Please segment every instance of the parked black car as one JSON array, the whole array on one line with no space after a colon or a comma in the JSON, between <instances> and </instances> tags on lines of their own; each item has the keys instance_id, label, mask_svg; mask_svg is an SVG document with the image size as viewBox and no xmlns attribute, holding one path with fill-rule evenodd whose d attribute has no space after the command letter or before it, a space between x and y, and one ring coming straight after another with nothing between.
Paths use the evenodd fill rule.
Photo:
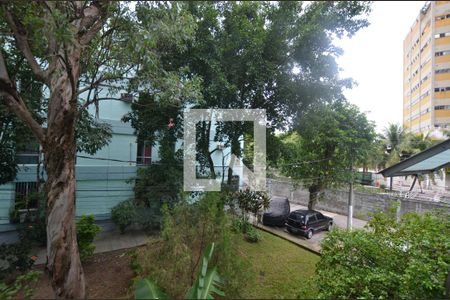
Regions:
<instances>
[{"instance_id":1,"label":"parked black car","mask_svg":"<svg viewBox=\"0 0 450 300\"><path fill-rule=\"evenodd\" d=\"M271 226L278 226L282 227L285 223L288 216L290 212L290 205L287 197L281 197L275 196L271 198L270 205L268 211L264 213L262 221L264 225Z\"/></svg>"},{"instance_id":2,"label":"parked black car","mask_svg":"<svg viewBox=\"0 0 450 300\"><path fill-rule=\"evenodd\" d=\"M325 216L321 213L317 211L313 210L297 210L290 213L286 223L287 230L291 233L301 234L310 239L314 232L321 230L330 230L333 224L333 219L327 216Z\"/></svg>"}]
</instances>

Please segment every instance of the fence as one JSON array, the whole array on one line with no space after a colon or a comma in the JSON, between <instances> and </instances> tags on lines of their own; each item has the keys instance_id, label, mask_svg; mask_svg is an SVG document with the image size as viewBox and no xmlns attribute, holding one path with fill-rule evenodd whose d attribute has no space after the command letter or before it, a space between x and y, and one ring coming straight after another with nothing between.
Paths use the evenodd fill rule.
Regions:
<instances>
[{"instance_id":1,"label":"fence","mask_svg":"<svg viewBox=\"0 0 450 300\"><path fill-rule=\"evenodd\" d=\"M419 213L439 209L450 211L450 206L448 203L431 201L412 197L415 195L410 195L410 198L405 198L405 194L374 193L354 191L354 216L363 219L368 219L368 213L382 211L386 212L395 202L400 202L400 209L399 213L402 214L409 212L417 212ZM284 196L289 198L291 202L307 206L309 197L308 190L300 186L295 186L290 180L283 180L267 179L267 187L270 195ZM316 208L345 215L347 214L347 207L349 192L348 190L330 189L325 191L318 203Z\"/></svg>"}]
</instances>

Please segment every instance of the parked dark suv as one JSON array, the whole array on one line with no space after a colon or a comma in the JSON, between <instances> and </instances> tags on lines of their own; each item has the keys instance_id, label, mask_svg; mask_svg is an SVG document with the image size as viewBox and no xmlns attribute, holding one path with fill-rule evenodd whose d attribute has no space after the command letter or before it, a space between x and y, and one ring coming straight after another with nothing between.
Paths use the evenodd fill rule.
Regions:
<instances>
[{"instance_id":1,"label":"parked dark suv","mask_svg":"<svg viewBox=\"0 0 450 300\"><path fill-rule=\"evenodd\" d=\"M314 232L321 230L330 230L333 224L333 219L329 217L325 216L321 213L317 211L311 210L297 210L290 213L286 223L287 230L291 233L301 234L310 239Z\"/></svg>"}]
</instances>

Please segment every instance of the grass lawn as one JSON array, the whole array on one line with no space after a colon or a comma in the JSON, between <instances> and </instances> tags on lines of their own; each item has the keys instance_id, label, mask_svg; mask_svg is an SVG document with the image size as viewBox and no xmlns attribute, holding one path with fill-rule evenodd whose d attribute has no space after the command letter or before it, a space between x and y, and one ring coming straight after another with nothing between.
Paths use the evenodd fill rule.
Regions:
<instances>
[{"instance_id":1,"label":"grass lawn","mask_svg":"<svg viewBox=\"0 0 450 300\"><path fill-rule=\"evenodd\" d=\"M243 298L255 298L259 299L268 298L317 298L317 292L312 277L315 271L315 265L320 257L287 241L264 231L260 231L263 239L257 243L252 243L242 240L238 242L238 247L240 255L245 259L249 261L253 268L256 275L253 282L243 294Z\"/></svg>"}]
</instances>

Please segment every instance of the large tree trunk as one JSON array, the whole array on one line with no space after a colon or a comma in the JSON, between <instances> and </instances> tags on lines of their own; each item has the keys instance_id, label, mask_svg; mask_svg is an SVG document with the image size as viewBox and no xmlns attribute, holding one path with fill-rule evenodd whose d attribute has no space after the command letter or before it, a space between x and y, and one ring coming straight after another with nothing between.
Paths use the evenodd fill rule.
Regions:
<instances>
[{"instance_id":1,"label":"large tree trunk","mask_svg":"<svg viewBox=\"0 0 450 300\"><path fill-rule=\"evenodd\" d=\"M319 184L313 183L309 188L309 197L308 208L309 210L313 210L319 200L323 189L321 185Z\"/></svg>"},{"instance_id":2,"label":"large tree trunk","mask_svg":"<svg viewBox=\"0 0 450 300\"><path fill-rule=\"evenodd\" d=\"M212 122L210 120L206 126L206 128L205 139L209 142L205 143L205 148L204 150L208 160L208 163L210 171L210 175L212 179L216 179L216 175L215 171L214 164L212 157L212 153L216 150L214 150L210 152L209 148L209 144L211 129Z\"/></svg>"},{"instance_id":3,"label":"large tree trunk","mask_svg":"<svg viewBox=\"0 0 450 300\"><path fill-rule=\"evenodd\" d=\"M50 81L50 98L48 110L48 126L43 150L45 157L45 166L48 177L46 185L47 197L47 268L52 278L53 289L57 298L85 298L85 282L77 245L75 222L75 193L76 189L75 168L76 145L75 138L75 124L77 115L77 106L76 87L74 83L78 82L79 73L80 46L76 42L71 48L59 51L66 61L60 60L56 70Z\"/></svg>"},{"instance_id":4,"label":"large tree trunk","mask_svg":"<svg viewBox=\"0 0 450 300\"><path fill-rule=\"evenodd\" d=\"M238 156L240 148L239 137L235 138L234 135L231 140L231 145L230 143L231 149L231 154ZM233 183L233 170L232 168L228 168L228 185L230 185L230 187ZM235 161L234 157L231 157L230 164L230 165L234 165Z\"/></svg>"}]
</instances>

